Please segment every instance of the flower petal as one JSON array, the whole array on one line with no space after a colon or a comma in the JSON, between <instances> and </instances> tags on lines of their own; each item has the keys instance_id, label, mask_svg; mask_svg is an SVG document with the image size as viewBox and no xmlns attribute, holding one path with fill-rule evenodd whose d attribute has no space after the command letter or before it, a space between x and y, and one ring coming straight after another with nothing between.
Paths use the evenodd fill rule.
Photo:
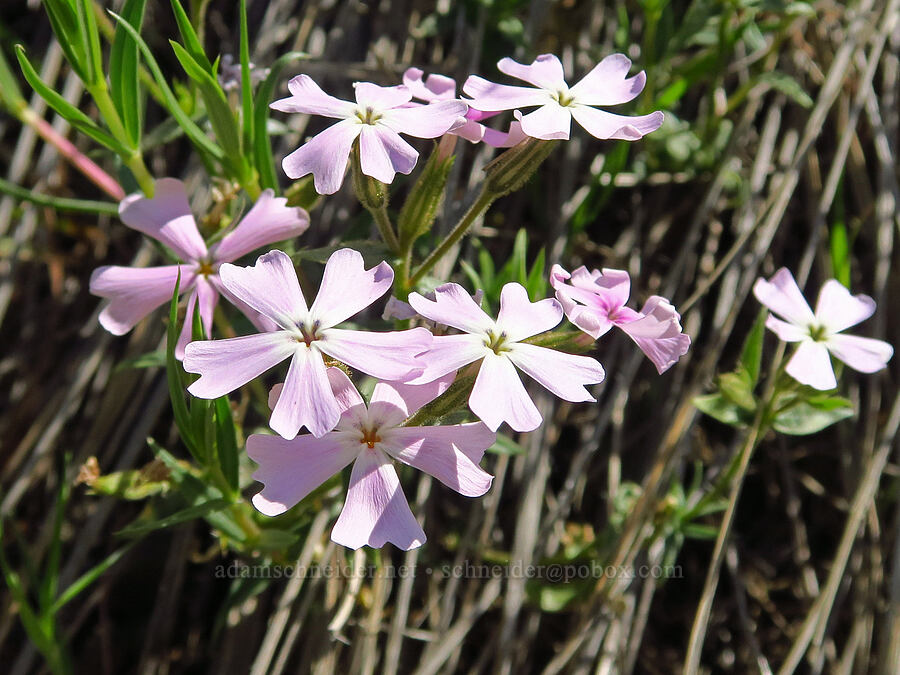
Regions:
<instances>
[{"instance_id":1,"label":"flower petal","mask_svg":"<svg viewBox=\"0 0 900 675\"><path fill-rule=\"evenodd\" d=\"M584 385L600 383L605 377L605 371L598 361L590 357L570 354L526 343L511 344L511 350L508 354L508 359L519 368L557 396L571 402L595 401Z\"/></svg>"},{"instance_id":2,"label":"flower petal","mask_svg":"<svg viewBox=\"0 0 900 675\"><path fill-rule=\"evenodd\" d=\"M556 101L551 101L532 112L524 115L517 109L514 113L516 119L520 122L522 131L529 137L545 140L551 140L556 139L567 140L570 136L571 121L573 114L572 109L559 105Z\"/></svg>"},{"instance_id":3,"label":"flower petal","mask_svg":"<svg viewBox=\"0 0 900 675\"><path fill-rule=\"evenodd\" d=\"M847 335L832 335L827 342L827 348L834 356L855 370L866 373L873 373L885 368L893 353L893 348L889 343L876 339Z\"/></svg>"},{"instance_id":4,"label":"flower petal","mask_svg":"<svg viewBox=\"0 0 900 675\"><path fill-rule=\"evenodd\" d=\"M463 334L465 335L454 335L434 336L428 350L419 357L420 364L424 366L424 371L414 379L408 382L413 385L426 384L450 373L454 373L460 368L481 359L487 354L493 353L485 343L484 339L478 335Z\"/></svg>"},{"instance_id":5,"label":"flower petal","mask_svg":"<svg viewBox=\"0 0 900 675\"><path fill-rule=\"evenodd\" d=\"M270 427L284 438L289 440L295 437L304 425L316 437L320 437L334 429L341 416L341 409L333 392L322 356L317 349L304 346L296 349L288 370L285 382L272 413L269 423Z\"/></svg>"},{"instance_id":6,"label":"flower petal","mask_svg":"<svg viewBox=\"0 0 900 675\"><path fill-rule=\"evenodd\" d=\"M412 92L404 85L382 87L369 82L355 82L354 87L356 101L361 106L370 106L377 111L381 112L404 105L412 99Z\"/></svg>"},{"instance_id":7,"label":"flower petal","mask_svg":"<svg viewBox=\"0 0 900 675\"><path fill-rule=\"evenodd\" d=\"M427 105L407 108L397 108L384 112L379 122L397 132L421 138L435 138L442 135L452 128L458 119L466 115L468 107L463 101L450 100L433 103Z\"/></svg>"},{"instance_id":8,"label":"flower petal","mask_svg":"<svg viewBox=\"0 0 900 675\"><path fill-rule=\"evenodd\" d=\"M217 274L208 276L208 281L212 284L219 294L243 313L260 332L279 331L280 327L275 322L251 307L241 300L233 295L222 283Z\"/></svg>"},{"instance_id":9,"label":"flower petal","mask_svg":"<svg viewBox=\"0 0 900 675\"><path fill-rule=\"evenodd\" d=\"M331 538L335 543L354 549L367 545L378 549L389 541L402 550L408 550L422 545L426 539L425 534L413 515L399 483L399 479L389 459L379 450L363 450L353 466L347 497L342 511L332 531Z\"/></svg>"},{"instance_id":10,"label":"flower petal","mask_svg":"<svg viewBox=\"0 0 900 675\"><path fill-rule=\"evenodd\" d=\"M287 207L287 200L280 197L276 198L272 189L266 189L260 196L254 205L240 221L237 226L212 247L210 254L217 262L230 262L248 253L270 244L299 236L309 227L309 217L306 211L301 208Z\"/></svg>"},{"instance_id":11,"label":"flower petal","mask_svg":"<svg viewBox=\"0 0 900 675\"><path fill-rule=\"evenodd\" d=\"M576 122L592 135L599 139L637 140L656 130L662 125L664 118L663 112L658 111L642 116L628 116L618 115L602 110L582 105L574 105L569 108Z\"/></svg>"},{"instance_id":12,"label":"flower petal","mask_svg":"<svg viewBox=\"0 0 900 675\"><path fill-rule=\"evenodd\" d=\"M180 335L176 344L175 353L176 359L183 360L185 346L191 342L193 334L193 320L198 301L200 309L200 318L206 337L210 339L212 332L214 311L218 300L218 292L205 277L201 276L197 278L195 286L189 297L185 318Z\"/></svg>"},{"instance_id":13,"label":"flower petal","mask_svg":"<svg viewBox=\"0 0 900 675\"><path fill-rule=\"evenodd\" d=\"M494 432L504 420L516 431L524 432L536 429L542 423L542 416L529 396L509 358L489 352L484 358L469 399L469 408Z\"/></svg>"},{"instance_id":14,"label":"flower petal","mask_svg":"<svg viewBox=\"0 0 900 675\"><path fill-rule=\"evenodd\" d=\"M501 291L500 308L496 324L498 329L505 333L510 341L516 342L551 329L557 326L563 318L563 309L559 302L552 298L546 298L532 303L529 299L527 291L521 284L511 282L504 285Z\"/></svg>"},{"instance_id":15,"label":"flower petal","mask_svg":"<svg viewBox=\"0 0 900 675\"><path fill-rule=\"evenodd\" d=\"M779 339L786 342L796 342L810 338L810 332L809 328L802 327L777 319L774 315L769 315L766 320L765 326L776 334Z\"/></svg>"},{"instance_id":16,"label":"flower petal","mask_svg":"<svg viewBox=\"0 0 900 675\"><path fill-rule=\"evenodd\" d=\"M119 203L119 216L126 225L159 241L170 248L184 262L200 260L206 256L207 250L205 243L197 228L195 219L191 212L184 185L181 181L171 178L163 178L155 181L155 190L153 199L144 197L142 193L136 193L128 196Z\"/></svg>"},{"instance_id":17,"label":"flower petal","mask_svg":"<svg viewBox=\"0 0 900 675\"><path fill-rule=\"evenodd\" d=\"M369 419L376 419L381 426L393 426L398 425L414 414L422 407L442 394L448 389L455 379L455 372L451 372L431 382L416 385L393 382L380 382L376 384L369 405Z\"/></svg>"},{"instance_id":18,"label":"flower petal","mask_svg":"<svg viewBox=\"0 0 900 675\"><path fill-rule=\"evenodd\" d=\"M630 59L623 54L613 54L606 57L576 84L570 88L570 92L579 103L586 105L615 105L630 101L637 97L644 88L646 81L646 74L642 71L630 78L626 78L632 64Z\"/></svg>"},{"instance_id":19,"label":"flower petal","mask_svg":"<svg viewBox=\"0 0 900 675\"><path fill-rule=\"evenodd\" d=\"M565 81L563 67L558 57L552 54L541 54L529 65L521 64L508 57L500 60L497 65L499 71L510 76L527 82L537 87L550 91L567 90L568 86Z\"/></svg>"},{"instance_id":20,"label":"flower petal","mask_svg":"<svg viewBox=\"0 0 900 675\"><path fill-rule=\"evenodd\" d=\"M320 322L322 328L329 328L342 322L366 308L390 289L393 281L393 270L385 261L366 271L363 256L359 252L348 248L336 250L326 263L318 294L310 310L310 314L313 319Z\"/></svg>"},{"instance_id":21,"label":"flower petal","mask_svg":"<svg viewBox=\"0 0 900 675\"><path fill-rule=\"evenodd\" d=\"M872 316L876 308L876 303L872 298L866 295L851 295L848 289L836 280L832 279L825 282L820 291L815 310L815 316L818 323L826 328L829 333L836 333L859 323Z\"/></svg>"},{"instance_id":22,"label":"flower petal","mask_svg":"<svg viewBox=\"0 0 900 675\"><path fill-rule=\"evenodd\" d=\"M432 102L442 100L451 100L455 98L456 80L440 74L433 73L423 80L424 71L417 68L408 68L404 73L402 79L404 84L410 91L412 97L427 102Z\"/></svg>"},{"instance_id":23,"label":"flower petal","mask_svg":"<svg viewBox=\"0 0 900 675\"><path fill-rule=\"evenodd\" d=\"M270 108L283 112L311 114L341 119L347 118L353 115L355 108L353 103L341 100L327 94L305 73L292 78L287 85L292 96L271 103Z\"/></svg>"},{"instance_id":24,"label":"flower petal","mask_svg":"<svg viewBox=\"0 0 900 675\"><path fill-rule=\"evenodd\" d=\"M178 274L179 265L139 268L116 266L106 266L95 269L90 277L90 293L112 301L99 314L99 321L104 328L114 335L123 335L133 328L139 321L155 309L172 298ZM193 286L196 275L182 266L180 291L185 292Z\"/></svg>"},{"instance_id":25,"label":"flower petal","mask_svg":"<svg viewBox=\"0 0 900 675\"><path fill-rule=\"evenodd\" d=\"M396 173L409 174L415 166L418 158L418 152L398 135L396 131L385 125L361 125L360 138L360 165L362 173L387 184L392 183Z\"/></svg>"},{"instance_id":26,"label":"flower petal","mask_svg":"<svg viewBox=\"0 0 900 675\"><path fill-rule=\"evenodd\" d=\"M626 332L657 368L658 373L662 374L678 361L689 349L691 342L690 336L681 333L680 316L673 305L660 296L651 296L645 303L638 318L628 321L615 321L620 328Z\"/></svg>"},{"instance_id":27,"label":"flower petal","mask_svg":"<svg viewBox=\"0 0 900 675\"><path fill-rule=\"evenodd\" d=\"M326 354L356 369L380 379L391 381L408 381L420 375L425 363L416 357L428 350L432 340L432 334L422 327L409 330L386 332L357 331L332 328L323 331L322 336L315 344Z\"/></svg>"},{"instance_id":28,"label":"flower petal","mask_svg":"<svg viewBox=\"0 0 900 675\"><path fill-rule=\"evenodd\" d=\"M289 256L281 251L274 250L259 257L254 266L241 267L228 263L223 264L219 270L219 277L222 284L230 293L286 330L292 330L306 319L308 314L307 306L301 291L294 266Z\"/></svg>"},{"instance_id":29,"label":"flower petal","mask_svg":"<svg viewBox=\"0 0 900 675\"><path fill-rule=\"evenodd\" d=\"M785 369L788 374L800 383L805 384L819 390L827 390L834 389L837 385L830 357L828 351L823 343L808 340L800 343L798 348L789 361Z\"/></svg>"},{"instance_id":30,"label":"flower petal","mask_svg":"<svg viewBox=\"0 0 900 675\"><path fill-rule=\"evenodd\" d=\"M311 173L314 175L315 190L320 194L332 194L338 191L343 181L353 143L359 135L363 125L348 120L344 120L324 130L282 160L282 166L285 173L289 178L296 179Z\"/></svg>"},{"instance_id":31,"label":"flower petal","mask_svg":"<svg viewBox=\"0 0 900 675\"><path fill-rule=\"evenodd\" d=\"M332 476L340 471L358 456L358 448L342 443L335 436L327 435L321 438L305 435L288 441L278 436L254 434L247 438L246 447L248 456L260 466L253 474L254 479L264 484L263 489L252 498L252 502L259 511L268 516L277 516L292 507Z\"/></svg>"},{"instance_id":32,"label":"flower petal","mask_svg":"<svg viewBox=\"0 0 900 675\"><path fill-rule=\"evenodd\" d=\"M753 293L760 303L793 324L806 327L816 323L816 319L792 275L786 268L781 268L773 276L769 282L758 278L753 287Z\"/></svg>"},{"instance_id":33,"label":"flower petal","mask_svg":"<svg viewBox=\"0 0 900 675\"><path fill-rule=\"evenodd\" d=\"M545 90L526 87L497 84L475 75L469 75L463 86L463 92L474 100L463 100L472 108L483 111L496 111L511 110L517 108L543 105L553 100Z\"/></svg>"},{"instance_id":34,"label":"flower petal","mask_svg":"<svg viewBox=\"0 0 900 675\"><path fill-rule=\"evenodd\" d=\"M480 307L469 293L461 285L454 283L447 283L437 287L434 291L434 301L414 292L409 294L409 303L420 315L433 321L469 333L485 334L494 327L494 322Z\"/></svg>"},{"instance_id":35,"label":"flower petal","mask_svg":"<svg viewBox=\"0 0 900 675\"><path fill-rule=\"evenodd\" d=\"M220 397L236 389L288 358L296 350L297 344L291 335L284 331L278 331L220 340L196 341L187 345L183 364L186 371L202 375L187 390L199 398L211 399Z\"/></svg>"},{"instance_id":36,"label":"flower petal","mask_svg":"<svg viewBox=\"0 0 900 675\"><path fill-rule=\"evenodd\" d=\"M490 488L493 478L456 445L459 441L477 449L472 454L482 453L496 441L496 434L488 429L482 422L451 426L403 427L392 429L385 433L383 443L386 452L398 460L427 473L464 496L474 497L484 495Z\"/></svg>"}]
</instances>

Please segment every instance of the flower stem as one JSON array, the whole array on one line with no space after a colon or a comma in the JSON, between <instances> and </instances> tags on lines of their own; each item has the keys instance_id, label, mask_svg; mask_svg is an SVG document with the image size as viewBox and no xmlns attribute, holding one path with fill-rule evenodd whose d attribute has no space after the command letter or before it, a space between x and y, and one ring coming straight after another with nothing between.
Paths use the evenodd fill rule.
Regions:
<instances>
[{"instance_id":1,"label":"flower stem","mask_svg":"<svg viewBox=\"0 0 900 675\"><path fill-rule=\"evenodd\" d=\"M390 250L397 255L401 255L401 246L387 212L388 196L388 187L383 183L363 173L361 167L359 144L358 140L354 145L351 154L351 170L353 186L358 200L372 215L381 237Z\"/></svg>"},{"instance_id":2,"label":"flower stem","mask_svg":"<svg viewBox=\"0 0 900 675\"><path fill-rule=\"evenodd\" d=\"M488 190L486 185L477 198L447 236L426 258L411 275L406 284L406 289L411 288L441 260L447 253L466 233L477 219L493 202L498 196Z\"/></svg>"}]
</instances>

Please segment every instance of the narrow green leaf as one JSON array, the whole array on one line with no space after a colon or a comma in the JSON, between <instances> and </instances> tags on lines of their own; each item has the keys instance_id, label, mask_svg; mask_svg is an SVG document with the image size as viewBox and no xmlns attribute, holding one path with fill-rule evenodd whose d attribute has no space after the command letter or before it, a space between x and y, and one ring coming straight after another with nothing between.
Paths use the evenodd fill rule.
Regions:
<instances>
[{"instance_id":1,"label":"narrow green leaf","mask_svg":"<svg viewBox=\"0 0 900 675\"><path fill-rule=\"evenodd\" d=\"M780 92L804 108L812 108L814 101L806 92L800 83L792 77L784 73L776 72L768 72L760 74L757 78L758 84L764 84Z\"/></svg>"},{"instance_id":2,"label":"narrow green leaf","mask_svg":"<svg viewBox=\"0 0 900 675\"><path fill-rule=\"evenodd\" d=\"M498 433L495 443L485 451L493 454L516 455L521 455L526 454L526 449L507 436Z\"/></svg>"},{"instance_id":3,"label":"narrow green leaf","mask_svg":"<svg viewBox=\"0 0 900 675\"><path fill-rule=\"evenodd\" d=\"M263 188L268 188L278 191L278 181L274 163L268 131L269 105L273 96L276 84L280 81L281 72L288 62L308 57L305 53L297 52L290 52L280 57L272 64L268 75L258 88L253 112L254 138L254 163L260 179L260 183Z\"/></svg>"},{"instance_id":4,"label":"narrow green leaf","mask_svg":"<svg viewBox=\"0 0 900 675\"><path fill-rule=\"evenodd\" d=\"M167 517L147 522L138 522L130 525L117 532L116 535L129 537L140 536L158 530L174 526L192 520L203 517L213 512L227 508L228 504L227 500L219 498L185 508Z\"/></svg>"},{"instance_id":5,"label":"narrow green leaf","mask_svg":"<svg viewBox=\"0 0 900 675\"><path fill-rule=\"evenodd\" d=\"M198 36L186 12L181 4L180 0L171 0L171 4L180 33L185 44L186 49L196 63L197 62L209 75L214 75L213 67L207 56Z\"/></svg>"},{"instance_id":6,"label":"narrow green leaf","mask_svg":"<svg viewBox=\"0 0 900 675\"><path fill-rule=\"evenodd\" d=\"M217 161L221 161L225 157L222 149L208 138L206 134L197 126L183 110L179 104L149 47L133 27L124 21L122 17L114 13L109 13L119 22L137 43L147 65L162 94L167 110L176 120L190 140L202 151Z\"/></svg>"},{"instance_id":7,"label":"narrow green leaf","mask_svg":"<svg viewBox=\"0 0 900 675\"><path fill-rule=\"evenodd\" d=\"M105 84L105 77L99 32L91 0L76 0L77 6L77 16L79 32L81 36L81 44L85 46L85 64L89 79L84 83L91 86Z\"/></svg>"},{"instance_id":8,"label":"narrow green leaf","mask_svg":"<svg viewBox=\"0 0 900 675\"><path fill-rule=\"evenodd\" d=\"M117 372L132 369L141 369L157 367L165 367L167 356L165 351L153 351L120 361L115 367L114 372Z\"/></svg>"},{"instance_id":9,"label":"narrow green leaf","mask_svg":"<svg viewBox=\"0 0 900 675\"><path fill-rule=\"evenodd\" d=\"M55 602L50 609L50 614L54 615L59 612L62 608L98 579L105 572L123 557L131 549L131 544L129 544L106 557L105 559L83 574L70 585L59 597Z\"/></svg>"},{"instance_id":10,"label":"narrow green leaf","mask_svg":"<svg viewBox=\"0 0 900 675\"><path fill-rule=\"evenodd\" d=\"M255 157L254 146L254 139L255 127L253 117L253 108L252 83L250 70L249 37L247 11L247 0L240 0L239 6L240 16L240 58L241 72L242 138L244 155L248 157Z\"/></svg>"},{"instance_id":11,"label":"narrow green leaf","mask_svg":"<svg viewBox=\"0 0 900 675\"><path fill-rule=\"evenodd\" d=\"M546 259L546 250L542 248L539 252L529 272L526 287L530 298L534 301L536 301L546 296L547 288L547 277L545 273Z\"/></svg>"},{"instance_id":12,"label":"narrow green leaf","mask_svg":"<svg viewBox=\"0 0 900 675\"><path fill-rule=\"evenodd\" d=\"M180 363L175 359L175 348L179 337L177 314L178 301L180 293L181 274L179 269L177 279L170 306L167 336L166 359L168 386L176 424L182 439L188 449L195 458L199 458L198 446L191 430L191 419L184 396L185 392L181 377L183 370Z\"/></svg>"},{"instance_id":13,"label":"narrow green leaf","mask_svg":"<svg viewBox=\"0 0 900 675\"><path fill-rule=\"evenodd\" d=\"M134 146L138 147L140 143L142 127L143 107L141 98L139 72L139 46L121 24L116 27L109 63L109 75L111 95L129 138ZM140 34L146 4L146 0L126 0L122 10L122 18Z\"/></svg>"},{"instance_id":14,"label":"narrow green leaf","mask_svg":"<svg viewBox=\"0 0 900 675\"><path fill-rule=\"evenodd\" d=\"M240 135L236 121L220 84L214 77L204 70L180 44L169 40L177 58L187 74L197 85L206 106L208 116L214 132L224 151L226 161L229 165L235 177L242 177L241 168L244 161L241 149Z\"/></svg>"},{"instance_id":15,"label":"narrow green leaf","mask_svg":"<svg viewBox=\"0 0 900 675\"><path fill-rule=\"evenodd\" d=\"M740 364L746 372L750 379L751 391L755 386L758 381L761 367L761 362L765 329L765 324L768 314L768 310L762 307L750 332L745 340L740 359Z\"/></svg>"},{"instance_id":16,"label":"narrow green leaf","mask_svg":"<svg viewBox=\"0 0 900 675\"><path fill-rule=\"evenodd\" d=\"M81 38L77 13L72 5L64 0L43 0L43 4L58 42L72 68L83 82L89 82L86 50Z\"/></svg>"},{"instance_id":17,"label":"narrow green leaf","mask_svg":"<svg viewBox=\"0 0 900 675\"><path fill-rule=\"evenodd\" d=\"M53 89L44 83L35 69L26 56L24 47L16 44L16 55L24 76L29 84L47 103L54 110L69 122L77 129L94 140L120 155L129 155L128 150L118 141L101 129L96 123L74 106L67 101Z\"/></svg>"},{"instance_id":18,"label":"narrow green leaf","mask_svg":"<svg viewBox=\"0 0 900 675\"><path fill-rule=\"evenodd\" d=\"M832 209L832 215L833 221L830 228L829 245L834 278L846 287L850 287L851 267L851 258L850 245L846 223L846 217L844 201L844 182L842 178L838 185Z\"/></svg>"},{"instance_id":19,"label":"narrow green leaf","mask_svg":"<svg viewBox=\"0 0 900 675\"><path fill-rule=\"evenodd\" d=\"M235 435L235 429L229 400L226 395L215 400L216 434L216 442L219 465L223 474L232 490L236 492L239 490L239 463L238 450Z\"/></svg>"}]
</instances>

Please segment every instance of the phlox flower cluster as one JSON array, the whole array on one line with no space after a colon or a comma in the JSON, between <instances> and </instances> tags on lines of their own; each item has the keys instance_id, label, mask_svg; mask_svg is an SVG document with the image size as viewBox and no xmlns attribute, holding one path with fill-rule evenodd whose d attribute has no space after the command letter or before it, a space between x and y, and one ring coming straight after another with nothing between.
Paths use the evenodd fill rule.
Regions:
<instances>
[{"instance_id":1,"label":"phlox flower cluster","mask_svg":"<svg viewBox=\"0 0 900 675\"><path fill-rule=\"evenodd\" d=\"M662 373L686 353L691 339L682 333L678 312L667 300L653 295L639 312L625 307L630 291L630 277L623 271L552 268L550 280L556 296L533 301L520 283L505 284L496 317L481 308L481 288L473 295L454 282L443 284L428 293L390 299L384 315L412 321L414 328L376 331L345 325L380 301L394 286L394 269L385 261L368 269L360 252L340 247L327 260L316 296L304 295L291 257L276 248L258 257L253 265L238 264L244 255L301 234L310 226L307 213L266 190L227 234L207 244L192 216L183 183L167 177L158 181L153 199L131 194L119 205L122 222L160 241L180 263L155 268L102 267L91 278L91 291L109 301L99 316L104 328L121 335L172 295L179 272L182 292L188 293L187 314L176 351L186 371L200 376L187 389L195 397L213 399L225 396L286 361L284 381L271 389L269 426L278 435L254 434L247 439L247 453L259 466L254 476L265 486L252 500L259 512L273 516L286 511L335 474L352 464L348 493L331 538L351 548L392 543L405 550L422 544L426 538L402 491L394 461L419 469L464 496L481 496L490 488L492 477L478 465L504 422L517 432L533 431L543 422L521 373L561 399L575 403L595 401L588 387L602 383L606 371L595 358L550 347L540 339L567 319L593 340L615 325L628 333ZM284 170L291 179L312 174L316 191L328 195L339 190L351 158L363 174L384 183L413 170L419 154L400 134L419 138L458 137L499 147L568 138L572 118L597 138L635 140L661 126L662 113L627 118L596 108L634 100L645 84L643 73L628 78L631 62L621 54L606 58L571 88L566 83L557 57L544 54L528 66L503 58L499 70L533 87L496 84L472 75L461 88L470 98L458 98L455 80L409 68L398 86L357 83L352 103L326 94L307 74L289 81L290 97L272 103L276 110L325 116L338 121L283 159ZM259 332L238 337L190 341L192 317L197 309L207 336L213 337L213 312L220 295L244 312ZM443 425L426 408L453 388L467 400L470 421ZM369 401L362 397L348 374L359 372L377 381ZM507 131L490 128L483 121L510 109L514 114Z\"/></svg>"}]
</instances>

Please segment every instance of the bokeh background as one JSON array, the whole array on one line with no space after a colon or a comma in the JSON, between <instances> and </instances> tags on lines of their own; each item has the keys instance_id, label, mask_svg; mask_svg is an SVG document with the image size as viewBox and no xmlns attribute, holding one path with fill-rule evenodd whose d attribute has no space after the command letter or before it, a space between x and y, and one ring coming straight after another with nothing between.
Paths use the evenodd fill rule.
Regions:
<instances>
[{"instance_id":1,"label":"bokeh background","mask_svg":"<svg viewBox=\"0 0 900 675\"><path fill-rule=\"evenodd\" d=\"M666 125L638 143L600 142L576 128L522 191L499 200L458 251L469 271L446 267L438 276L495 291L523 265L615 267L632 273L632 305L659 293L679 307L693 350L662 377L624 335L609 334L597 346L608 376L592 405L561 404L539 388L531 390L547 422L534 433L509 436L484 459L495 485L483 499L467 500L416 472L404 476L404 487L430 538L422 549L347 552L327 538L344 490L340 481L284 518L288 538L243 554L225 546L209 521L198 517L133 539L116 533L140 518L167 514L166 494L128 500L94 494L76 478L127 470L158 471L147 437L186 458L174 432L164 369L153 358L165 333L164 311L157 312L126 337L111 337L97 323L98 300L88 294L89 273L100 264L152 264L158 252L112 216L68 213L0 194L0 500L5 558L34 598L49 584L64 589L115 551L128 550L58 613L58 633L76 673L680 673L728 492L725 474L745 435L698 412L691 402L733 366L760 308L749 291L756 278L789 266L812 299L823 281L837 275L878 301L879 311L859 331L900 345L897 260L899 26L897 0L791 2L778 0L482 0L423 2L412 0L250 0L252 61L263 68L291 49L309 54L284 74L310 73L328 93L349 99L355 79L394 85L409 65L463 79L470 73L505 82L494 64L505 55L525 62L546 51L561 56L571 83L609 53L623 52L648 73L646 89L629 111L664 110ZM702 624L702 671L845 673L900 673L900 528L896 455L898 365L872 377L844 370L840 389L855 405L857 415L812 436L764 438L747 472L711 613ZM6 180L46 195L102 200L105 196L10 115L0 112L0 171ZM63 97L97 115L62 57L40 3L4 0L0 12L3 56L15 65L13 45L21 43ZM311 210L312 226L296 245L310 250L375 236L370 220L346 187ZM197 215L209 210L223 188L210 183L187 142L162 128L147 149L150 171L187 180ZM22 605L0 589L0 670L11 675L45 672L46 666L21 625ZM436 234L420 243L426 251L466 206L492 149L462 144ZM210 55L238 54L237 2L190 2ZM143 34L172 83L188 86L167 41L179 35L169 2L150 0ZM276 160L326 124L324 120L274 115ZM377 572L271 578L239 572L244 564L262 570L298 562L332 570L364 563ZM56 118L36 96L31 106L116 176L116 161ZM526 566L556 564L566 577L590 569L586 579L526 578ZM146 128L163 123L163 111L150 103ZM59 574L45 575L60 550ZM247 432L265 422L248 413ZM410 183L401 178L392 189L401 196ZM71 493L57 519L60 491ZM767 335L765 358L777 348Z\"/></svg>"}]
</instances>

